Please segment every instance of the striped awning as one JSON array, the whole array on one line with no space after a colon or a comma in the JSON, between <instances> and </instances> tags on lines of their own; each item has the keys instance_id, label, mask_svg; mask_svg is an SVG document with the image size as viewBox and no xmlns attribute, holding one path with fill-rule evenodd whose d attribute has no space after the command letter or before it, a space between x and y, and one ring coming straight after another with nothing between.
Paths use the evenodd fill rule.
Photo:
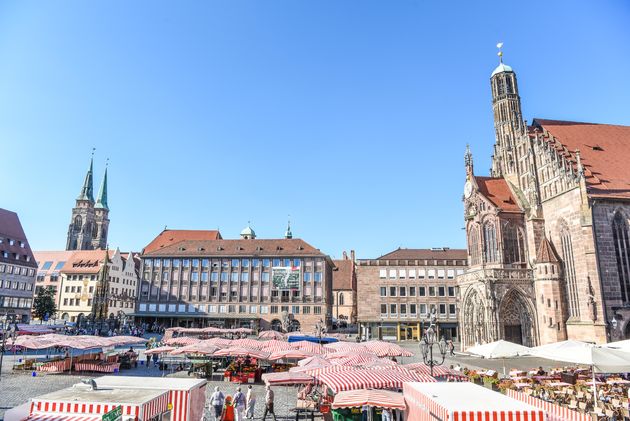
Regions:
<instances>
[{"instance_id":1,"label":"striped awning","mask_svg":"<svg viewBox=\"0 0 630 421\"><path fill-rule=\"evenodd\" d=\"M384 390L372 390L360 389L362 390L357 390L341 392L336 395L332 404L333 408L361 407L365 405L382 408L387 408L405 410L406 406L404 398L402 393L395 392Z\"/></svg>"},{"instance_id":2,"label":"striped awning","mask_svg":"<svg viewBox=\"0 0 630 421\"><path fill-rule=\"evenodd\" d=\"M435 378L417 373L395 370L373 369L359 369L337 372L326 372L315 376L317 380L329 387L333 393L350 390L371 389L389 389L394 388L401 389L404 382L435 382Z\"/></svg>"},{"instance_id":3,"label":"striped awning","mask_svg":"<svg viewBox=\"0 0 630 421\"><path fill-rule=\"evenodd\" d=\"M411 357L415 354L407 350L396 344L384 341L376 340L372 340L361 344L367 349L380 357L395 357L399 356L404 357Z\"/></svg>"},{"instance_id":4,"label":"striped awning","mask_svg":"<svg viewBox=\"0 0 630 421\"><path fill-rule=\"evenodd\" d=\"M267 359L271 355L267 352L256 349L247 348L239 347L231 347L229 348L221 349L215 352L214 356L244 357L248 356L260 359Z\"/></svg>"},{"instance_id":5,"label":"striped awning","mask_svg":"<svg viewBox=\"0 0 630 421\"><path fill-rule=\"evenodd\" d=\"M102 420L100 416L87 415L75 414L58 414L36 413L32 413L27 419L27 421L98 421Z\"/></svg>"},{"instance_id":6,"label":"striped awning","mask_svg":"<svg viewBox=\"0 0 630 421\"><path fill-rule=\"evenodd\" d=\"M294 348L305 351L310 352L317 355L323 355L327 353L332 351L325 347L320 344L307 341L296 341L289 344Z\"/></svg>"},{"instance_id":7,"label":"striped awning","mask_svg":"<svg viewBox=\"0 0 630 421\"><path fill-rule=\"evenodd\" d=\"M285 341L277 340L273 339L271 340L265 341L260 344L262 344L260 348L262 350L273 353L275 352L282 351L291 350L296 349L292 345Z\"/></svg>"},{"instance_id":8,"label":"striped awning","mask_svg":"<svg viewBox=\"0 0 630 421\"><path fill-rule=\"evenodd\" d=\"M289 372L267 373L262 375L262 379L266 385L284 385L305 384L312 383L314 380L312 376L297 372L293 372L287 371Z\"/></svg>"},{"instance_id":9,"label":"striped awning","mask_svg":"<svg viewBox=\"0 0 630 421\"><path fill-rule=\"evenodd\" d=\"M287 350L272 352L268 359L272 361L284 359L302 359L307 358L313 356L313 354L302 350L290 349L292 350Z\"/></svg>"},{"instance_id":10,"label":"striped awning","mask_svg":"<svg viewBox=\"0 0 630 421\"><path fill-rule=\"evenodd\" d=\"M468 377L461 372L450 369L444 366L433 366L433 377L440 378L459 381L468 381ZM417 372L421 374L430 375L431 368L423 363L413 363L401 366L411 371Z\"/></svg>"}]
</instances>

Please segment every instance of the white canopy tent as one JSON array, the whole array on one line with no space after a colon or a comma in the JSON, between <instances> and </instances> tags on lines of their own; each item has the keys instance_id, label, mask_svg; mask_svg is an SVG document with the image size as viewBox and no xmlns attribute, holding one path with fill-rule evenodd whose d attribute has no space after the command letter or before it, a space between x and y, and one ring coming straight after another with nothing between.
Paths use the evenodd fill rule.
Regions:
<instances>
[{"instance_id":1,"label":"white canopy tent","mask_svg":"<svg viewBox=\"0 0 630 421\"><path fill-rule=\"evenodd\" d=\"M607 348L617 349L625 351L630 352L630 339L626 340L624 340L615 342L611 342L604 345L603 346Z\"/></svg>"},{"instance_id":2,"label":"white canopy tent","mask_svg":"<svg viewBox=\"0 0 630 421\"><path fill-rule=\"evenodd\" d=\"M514 357L530 355L531 353L531 349L522 345L503 340L499 340L497 341L472 347L467 349L467 352L476 355L489 359L495 359L499 358L503 359L503 375L506 376L505 359Z\"/></svg>"}]
</instances>

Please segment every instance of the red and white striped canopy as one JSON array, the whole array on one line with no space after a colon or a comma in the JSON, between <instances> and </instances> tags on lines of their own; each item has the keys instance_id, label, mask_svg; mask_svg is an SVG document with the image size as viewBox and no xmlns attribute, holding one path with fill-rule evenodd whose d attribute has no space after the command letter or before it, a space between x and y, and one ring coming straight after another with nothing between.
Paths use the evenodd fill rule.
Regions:
<instances>
[{"instance_id":1,"label":"red and white striped canopy","mask_svg":"<svg viewBox=\"0 0 630 421\"><path fill-rule=\"evenodd\" d=\"M282 333L275 331L272 330L268 331L263 331L258 334L259 339L274 339L281 340L285 338L285 337Z\"/></svg>"},{"instance_id":2,"label":"red and white striped canopy","mask_svg":"<svg viewBox=\"0 0 630 421\"><path fill-rule=\"evenodd\" d=\"M333 408L361 407L364 405L375 407L405 410L406 406L402 393L395 392L384 390L362 389L360 390L356 390L340 392L336 395L332 404Z\"/></svg>"},{"instance_id":3,"label":"red and white striped canopy","mask_svg":"<svg viewBox=\"0 0 630 421\"><path fill-rule=\"evenodd\" d=\"M262 349L264 342L253 339L243 338L245 339L240 339L232 340L231 343L231 347L242 347L254 349Z\"/></svg>"},{"instance_id":4,"label":"red and white striped canopy","mask_svg":"<svg viewBox=\"0 0 630 421\"><path fill-rule=\"evenodd\" d=\"M289 344L294 348L298 349L312 353L318 355L323 355L333 351L329 350L331 349L326 348L320 344L307 341L297 341Z\"/></svg>"},{"instance_id":5,"label":"red and white striped canopy","mask_svg":"<svg viewBox=\"0 0 630 421\"><path fill-rule=\"evenodd\" d=\"M281 341L273 339L268 341L261 342L261 348L259 349L269 352L275 352L280 351L291 350L296 349L292 345L285 341Z\"/></svg>"},{"instance_id":6,"label":"red and white striped canopy","mask_svg":"<svg viewBox=\"0 0 630 421\"><path fill-rule=\"evenodd\" d=\"M100 421L102 417L98 416L76 414L56 414L36 413L32 413L27 419L27 421Z\"/></svg>"},{"instance_id":7,"label":"red and white striped canopy","mask_svg":"<svg viewBox=\"0 0 630 421\"><path fill-rule=\"evenodd\" d=\"M231 347L229 348L221 349L217 351L212 355L217 356L243 357L247 356L256 358L261 359L267 359L271 355L267 352L256 349L247 348L241 347Z\"/></svg>"},{"instance_id":8,"label":"red and white striped canopy","mask_svg":"<svg viewBox=\"0 0 630 421\"><path fill-rule=\"evenodd\" d=\"M358 350L346 351L340 351L331 353L326 355L325 358L331 361L331 362L335 359L342 359L350 357L353 357L361 355L367 358L378 358L376 354L370 352L364 349L356 349Z\"/></svg>"},{"instance_id":9,"label":"red and white striped canopy","mask_svg":"<svg viewBox=\"0 0 630 421\"><path fill-rule=\"evenodd\" d=\"M374 341L369 341L362 344L365 348L374 353L380 357L394 357L398 356L407 357L412 357L414 354L398 345L393 343L377 340L372 340Z\"/></svg>"},{"instance_id":10,"label":"red and white striped canopy","mask_svg":"<svg viewBox=\"0 0 630 421\"><path fill-rule=\"evenodd\" d=\"M272 361L283 359L301 359L313 356L313 354L300 350L292 349L288 350L272 352L268 359Z\"/></svg>"},{"instance_id":11,"label":"red and white striped canopy","mask_svg":"<svg viewBox=\"0 0 630 421\"><path fill-rule=\"evenodd\" d=\"M435 382L436 380L431 377L412 372L405 372L396 370L370 369L360 369L340 372L326 372L315 376L320 382L326 385L335 393L342 391L364 389L368 388L381 389L402 388L403 383L408 382Z\"/></svg>"},{"instance_id":12,"label":"red and white striped canopy","mask_svg":"<svg viewBox=\"0 0 630 421\"><path fill-rule=\"evenodd\" d=\"M448 368L443 366L434 366L433 369L434 377L439 378L443 378L453 380L468 381L468 377L462 373ZM426 375L430 375L431 370L429 366L428 366L423 363L413 363L401 366L406 369L422 374Z\"/></svg>"},{"instance_id":13,"label":"red and white striped canopy","mask_svg":"<svg viewBox=\"0 0 630 421\"><path fill-rule=\"evenodd\" d=\"M262 380L268 385L287 385L302 384L306 384L314 382L314 380L312 376L303 373L295 372L289 372L267 373L262 375Z\"/></svg>"},{"instance_id":14,"label":"red and white striped canopy","mask_svg":"<svg viewBox=\"0 0 630 421\"><path fill-rule=\"evenodd\" d=\"M193 354L213 355L216 351L220 349L219 347L214 345L208 344L204 344L203 341L201 342L189 345L175 349L170 352L171 355Z\"/></svg>"},{"instance_id":15,"label":"red and white striped canopy","mask_svg":"<svg viewBox=\"0 0 630 421\"><path fill-rule=\"evenodd\" d=\"M145 352L146 355L158 354L167 353L172 351L176 349L176 348L169 346L164 346L160 347L152 348L146 351Z\"/></svg>"},{"instance_id":16,"label":"red and white striped canopy","mask_svg":"<svg viewBox=\"0 0 630 421\"><path fill-rule=\"evenodd\" d=\"M380 359L372 354L357 354L357 355L341 358L332 359L331 362L333 365L352 366L362 366L366 364L373 363Z\"/></svg>"},{"instance_id":17,"label":"red and white striped canopy","mask_svg":"<svg viewBox=\"0 0 630 421\"><path fill-rule=\"evenodd\" d=\"M359 343L347 342L334 342L336 343L328 344L324 345L324 347L334 352L340 352L344 351L351 352L367 352L367 349L363 345Z\"/></svg>"},{"instance_id":18,"label":"red and white striped canopy","mask_svg":"<svg viewBox=\"0 0 630 421\"><path fill-rule=\"evenodd\" d=\"M357 370L357 368L352 366L331 365L329 366L320 367L312 368L305 368L301 370L297 370L303 367L298 367L290 369L290 371L297 372L301 372L305 374L311 375L317 378L321 375L325 373L334 373L352 371Z\"/></svg>"},{"instance_id":19,"label":"red and white striped canopy","mask_svg":"<svg viewBox=\"0 0 630 421\"><path fill-rule=\"evenodd\" d=\"M200 339L193 337L187 337L183 337L171 338L164 341L165 345L179 345L184 346L189 345L200 342Z\"/></svg>"},{"instance_id":20,"label":"red and white striped canopy","mask_svg":"<svg viewBox=\"0 0 630 421\"><path fill-rule=\"evenodd\" d=\"M229 347L231 346L232 342L231 340L223 338L212 338L205 340L201 341L201 343L209 345L213 345L224 348Z\"/></svg>"}]
</instances>

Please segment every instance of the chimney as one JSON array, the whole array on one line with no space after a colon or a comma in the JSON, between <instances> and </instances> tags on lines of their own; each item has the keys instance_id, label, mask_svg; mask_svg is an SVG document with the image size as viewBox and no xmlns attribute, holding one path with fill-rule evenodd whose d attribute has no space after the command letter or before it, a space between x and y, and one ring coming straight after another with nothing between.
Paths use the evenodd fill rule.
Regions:
<instances>
[{"instance_id":1,"label":"chimney","mask_svg":"<svg viewBox=\"0 0 630 421\"><path fill-rule=\"evenodd\" d=\"M342 254L342 256L343 260L347 260L348 259L347 252L344 250Z\"/></svg>"},{"instance_id":2,"label":"chimney","mask_svg":"<svg viewBox=\"0 0 630 421\"><path fill-rule=\"evenodd\" d=\"M350 251L351 260L354 262L355 260L355 251L353 250Z\"/></svg>"}]
</instances>

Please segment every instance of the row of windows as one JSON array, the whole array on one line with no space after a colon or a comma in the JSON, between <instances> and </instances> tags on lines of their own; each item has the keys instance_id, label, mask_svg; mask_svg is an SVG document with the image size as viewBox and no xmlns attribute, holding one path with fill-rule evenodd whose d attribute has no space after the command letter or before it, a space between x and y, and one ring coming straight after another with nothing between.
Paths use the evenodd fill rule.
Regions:
<instances>
[{"instance_id":1,"label":"row of windows","mask_svg":"<svg viewBox=\"0 0 630 421\"><path fill-rule=\"evenodd\" d=\"M7 251L2 251L2 256L7 259L9 258L13 258L16 260L22 260L28 262L30 262L31 258L30 255L21 255L18 253L11 253Z\"/></svg>"},{"instance_id":2,"label":"row of windows","mask_svg":"<svg viewBox=\"0 0 630 421\"><path fill-rule=\"evenodd\" d=\"M0 244L4 243L5 241L11 246L15 245L16 241L18 243L19 247L24 248L26 247L26 243L20 240L16 240L8 238L4 238L0 237Z\"/></svg>"},{"instance_id":3,"label":"row of windows","mask_svg":"<svg viewBox=\"0 0 630 421\"><path fill-rule=\"evenodd\" d=\"M448 295L448 297L455 297L455 286L428 286L430 287L421 286L417 287L413 286L405 287L407 286L392 286L388 287L382 286L380 289L380 297L415 297L416 295L421 297L425 296L436 297L434 296L444 297Z\"/></svg>"},{"instance_id":4,"label":"row of windows","mask_svg":"<svg viewBox=\"0 0 630 421\"><path fill-rule=\"evenodd\" d=\"M187 281L198 282L196 281L206 282L210 279L213 282L218 282L219 278L223 282L231 281L232 282L250 282L250 273L248 272L196 272L182 272L182 281ZM323 272L304 272L302 277L304 282L312 282L310 281L321 282L323 279ZM261 272L263 273L254 272L251 277L252 281L258 281L262 279L262 282L269 282L271 276L269 272ZM171 273L164 271L161 277L163 282L167 282L171 280ZM172 279L176 281L179 276L179 272L174 270ZM153 282L158 280L159 274L157 272L153 274ZM145 280L149 280L149 273L145 272Z\"/></svg>"},{"instance_id":5,"label":"row of windows","mask_svg":"<svg viewBox=\"0 0 630 421\"><path fill-rule=\"evenodd\" d=\"M0 308L31 308L32 304L32 299L28 298L24 298L4 296L0 296Z\"/></svg>"},{"instance_id":6,"label":"row of windows","mask_svg":"<svg viewBox=\"0 0 630 421\"><path fill-rule=\"evenodd\" d=\"M460 275L464 273L463 269L453 270L455 269L407 269L379 269L379 279L436 279L454 279L456 275Z\"/></svg>"},{"instance_id":7,"label":"row of windows","mask_svg":"<svg viewBox=\"0 0 630 421\"><path fill-rule=\"evenodd\" d=\"M5 280L1 280L0 278L0 288L19 290L21 290L32 291L33 287L33 284L24 282Z\"/></svg>"},{"instance_id":8,"label":"row of windows","mask_svg":"<svg viewBox=\"0 0 630 421\"><path fill-rule=\"evenodd\" d=\"M142 303L139 306L139 312L156 312L154 311L163 312L194 313L199 312L208 313L231 314L237 313L244 314L278 314L286 311L295 314L301 313L307 315L309 314L322 315L322 306L279 306L273 305L269 306L265 305L225 305L201 304L197 305L187 304L146 304Z\"/></svg>"},{"instance_id":9,"label":"row of windows","mask_svg":"<svg viewBox=\"0 0 630 421\"><path fill-rule=\"evenodd\" d=\"M4 273L11 274L26 276L34 276L35 271L31 268L22 267L4 264L0 264L0 273Z\"/></svg>"},{"instance_id":10,"label":"row of windows","mask_svg":"<svg viewBox=\"0 0 630 421\"><path fill-rule=\"evenodd\" d=\"M53 265L53 261L44 261L40 269L44 271L45 271L49 270L52 266ZM65 261L58 261L54 268L55 271L58 271L62 269L65 263Z\"/></svg>"},{"instance_id":11,"label":"row of windows","mask_svg":"<svg viewBox=\"0 0 630 421\"><path fill-rule=\"evenodd\" d=\"M135 303L130 301L125 301L109 300L109 306L112 307L130 308L134 308ZM63 298L63 307L81 306L86 304L82 304L80 299L68 298ZM90 297L87 300L87 306L91 308L93 301Z\"/></svg>"},{"instance_id":12,"label":"row of windows","mask_svg":"<svg viewBox=\"0 0 630 421\"><path fill-rule=\"evenodd\" d=\"M433 304L429 305L429 312L427 312L427 304L398 304L392 303L390 304L380 304L380 311L381 317L398 317L399 314L402 317L418 317L425 318L434 311L443 317L447 315L447 309L449 316L456 316L456 304L446 304L442 303L437 305Z\"/></svg>"},{"instance_id":13,"label":"row of windows","mask_svg":"<svg viewBox=\"0 0 630 421\"><path fill-rule=\"evenodd\" d=\"M302 259L292 258L283 258L285 259L275 258L271 259L267 258L261 259L144 259L144 267L172 267L176 268L181 266L185 268L192 267L196 268L200 266L206 268L211 267L240 267L245 268L252 267L256 268L261 267L277 267L281 266L288 267L300 267L302 263ZM307 267L313 265L313 260L304 260ZM319 267L324 265L322 261L316 261L315 265Z\"/></svg>"},{"instance_id":14,"label":"row of windows","mask_svg":"<svg viewBox=\"0 0 630 421\"><path fill-rule=\"evenodd\" d=\"M481 228L481 234L478 226L472 226L468 233L469 252L471 256L471 265L476 265L481 264L482 260L486 263L496 263L500 261L501 254L499 251L499 244L497 234L497 230L494 223L490 221L486 221ZM523 229L510 221L502 221L501 229L502 241L502 251L503 263L510 264L520 264L526 261Z\"/></svg>"}]
</instances>

